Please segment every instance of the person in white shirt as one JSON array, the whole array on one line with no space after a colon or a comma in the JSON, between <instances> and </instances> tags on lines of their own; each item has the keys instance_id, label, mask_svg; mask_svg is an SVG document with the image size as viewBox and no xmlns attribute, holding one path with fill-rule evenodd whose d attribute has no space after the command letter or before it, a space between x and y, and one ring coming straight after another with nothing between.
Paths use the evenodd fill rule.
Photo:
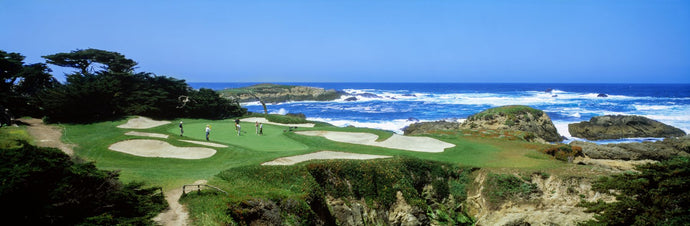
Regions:
<instances>
[{"instance_id":1,"label":"person in white shirt","mask_svg":"<svg viewBox=\"0 0 690 226\"><path fill-rule=\"evenodd\" d=\"M205 129L206 139L208 141L209 141L209 137L211 129L210 130L210 125L207 125Z\"/></svg>"}]
</instances>

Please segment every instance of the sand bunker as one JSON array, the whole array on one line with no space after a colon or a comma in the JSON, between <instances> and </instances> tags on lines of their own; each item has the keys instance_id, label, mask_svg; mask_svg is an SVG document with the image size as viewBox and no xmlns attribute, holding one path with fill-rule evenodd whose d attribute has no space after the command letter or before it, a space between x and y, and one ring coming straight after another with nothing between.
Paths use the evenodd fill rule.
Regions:
<instances>
[{"instance_id":1,"label":"sand bunker","mask_svg":"<svg viewBox=\"0 0 690 226\"><path fill-rule=\"evenodd\" d=\"M383 158L388 158L392 156L375 155L361 154L341 152L327 151L318 152L302 155L287 157L279 158L269 162L262 163L261 165L290 165L311 160L339 159L352 159L361 160Z\"/></svg>"},{"instance_id":2,"label":"sand bunker","mask_svg":"<svg viewBox=\"0 0 690 226\"><path fill-rule=\"evenodd\" d=\"M151 137L167 139L168 137L168 135L156 133L151 133L141 132L132 131L125 133L125 135L136 136L140 136Z\"/></svg>"},{"instance_id":3,"label":"sand bunker","mask_svg":"<svg viewBox=\"0 0 690 226\"><path fill-rule=\"evenodd\" d=\"M244 122L248 122L252 123L257 122L265 124L269 124L282 126L293 127L313 127L316 125L313 123L291 124L286 124L271 122L264 118L255 117L242 119L240 120Z\"/></svg>"},{"instance_id":4,"label":"sand bunker","mask_svg":"<svg viewBox=\"0 0 690 226\"><path fill-rule=\"evenodd\" d=\"M144 140L141 139L137 140L129 140L121 141L111 145L109 148L111 150L125 153L138 156L147 157L177 158L182 159L198 159L207 158L213 156L216 152L214 149L198 147L179 147L173 146L166 142L157 140Z\"/></svg>"},{"instance_id":5,"label":"sand bunker","mask_svg":"<svg viewBox=\"0 0 690 226\"><path fill-rule=\"evenodd\" d=\"M395 134L385 141L377 142L378 136L374 134L368 133L341 132L325 131L301 131L294 133L310 136L321 136L334 141L355 144L367 145L381 147L420 152L431 152L436 153L445 151L443 149L454 147L455 145L432 138L426 137L404 136Z\"/></svg>"},{"instance_id":6,"label":"sand bunker","mask_svg":"<svg viewBox=\"0 0 690 226\"><path fill-rule=\"evenodd\" d=\"M224 148L229 147L226 145L219 144L208 142L199 141L187 140L179 140L181 141L191 143L202 145L214 147Z\"/></svg>"},{"instance_id":7,"label":"sand bunker","mask_svg":"<svg viewBox=\"0 0 690 226\"><path fill-rule=\"evenodd\" d=\"M118 128L133 129L146 129L156 127L162 125L168 124L171 122L169 121L157 121L149 118L143 117L138 117L128 120L125 124L117 126Z\"/></svg>"}]
</instances>

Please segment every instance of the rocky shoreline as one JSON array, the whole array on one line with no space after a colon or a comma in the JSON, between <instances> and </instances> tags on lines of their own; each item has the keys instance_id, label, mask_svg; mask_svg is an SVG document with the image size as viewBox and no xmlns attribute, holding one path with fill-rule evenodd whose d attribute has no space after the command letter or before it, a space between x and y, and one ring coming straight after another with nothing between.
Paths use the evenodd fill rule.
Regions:
<instances>
[{"instance_id":1,"label":"rocky shoreline","mask_svg":"<svg viewBox=\"0 0 690 226\"><path fill-rule=\"evenodd\" d=\"M584 141L575 141L568 143L572 146L579 146L587 157L592 159L629 161L634 160L653 160L657 161L669 159L678 156L690 156L690 136L686 135L682 130L641 116L612 116L608 115L593 117L590 121L586 121L568 125L571 135L591 140L645 137L666 137L661 141L653 142L649 141L641 142L606 144L600 144ZM465 122L449 121L417 122L403 129L405 135L416 135L432 133L436 131L463 130L472 130L481 129L485 130L516 131L525 132L532 135L524 137L526 141L543 143L550 142L559 142L563 140L556 130L552 122L544 112L525 106L504 106L486 110L468 117Z\"/></svg>"}]
</instances>

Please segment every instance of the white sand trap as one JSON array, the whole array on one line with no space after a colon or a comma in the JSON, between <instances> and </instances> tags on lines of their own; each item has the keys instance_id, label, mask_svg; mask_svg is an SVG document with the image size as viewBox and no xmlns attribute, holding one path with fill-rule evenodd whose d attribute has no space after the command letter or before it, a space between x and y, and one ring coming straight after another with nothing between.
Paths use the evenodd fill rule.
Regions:
<instances>
[{"instance_id":1,"label":"white sand trap","mask_svg":"<svg viewBox=\"0 0 690 226\"><path fill-rule=\"evenodd\" d=\"M265 124L269 124L282 126L295 127L313 127L316 125L313 123L291 124L287 124L271 122L264 118L257 117L253 117L251 118L239 119L243 122L248 122L253 123L257 122Z\"/></svg>"},{"instance_id":2,"label":"white sand trap","mask_svg":"<svg viewBox=\"0 0 690 226\"><path fill-rule=\"evenodd\" d=\"M196 144L208 146L215 147L224 148L229 147L226 145L218 144L210 142L197 141L189 140L179 140L181 141Z\"/></svg>"},{"instance_id":3,"label":"white sand trap","mask_svg":"<svg viewBox=\"0 0 690 226\"><path fill-rule=\"evenodd\" d=\"M269 162L262 163L261 165L290 165L311 160L339 159L351 159L362 160L384 158L388 158L392 156L375 155L361 154L341 152L327 151L318 152L302 155L287 157L279 158Z\"/></svg>"},{"instance_id":4,"label":"white sand trap","mask_svg":"<svg viewBox=\"0 0 690 226\"><path fill-rule=\"evenodd\" d=\"M125 133L125 135L136 136L140 136L151 137L167 139L168 137L168 135L156 133L151 133L141 132L132 131Z\"/></svg>"},{"instance_id":5,"label":"white sand trap","mask_svg":"<svg viewBox=\"0 0 690 226\"><path fill-rule=\"evenodd\" d=\"M156 127L162 125L168 124L171 122L169 121L159 121L144 117L138 116L140 117L133 118L127 121L127 123L117 126L118 128L133 129L146 129Z\"/></svg>"},{"instance_id":6,"label":"white sand trap","mask_svg":"<svg viewBox=\"0 0 690 226\"><path fill-rule=\"evenodd\" d=\"M129 140L121 141L111 145L109 148L111 150L125 153L138 156L147 157L177 158L182 159L198 159L207 158L212 156L216 153L215 149L198 147L179 147L173 146L166 142L157 140L145 140L140 139L136 140Z\"/></svg>"},{"instance_id":7,"label":"white sand trap","mask_svg":"<svg viewBox=\"0 0 690 226\"><path fill-rule=\"evenodd\" d=\"M378 135L370 133L343 132L323 131L300 131L294 133L310 136L321 136L334 141L355 144L367 145L381 147L420 152L430 152L434 153L443 152L444 149L453 147L456 145L427 137L405 136L395 134L387 140L377 143Z\"/></svg>"}]
</instances>

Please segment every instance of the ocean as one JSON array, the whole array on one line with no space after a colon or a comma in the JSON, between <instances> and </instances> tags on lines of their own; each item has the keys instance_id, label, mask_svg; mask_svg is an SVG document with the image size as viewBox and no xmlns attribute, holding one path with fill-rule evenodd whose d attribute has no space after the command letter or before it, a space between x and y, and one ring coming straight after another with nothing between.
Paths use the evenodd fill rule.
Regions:
<instances>
[{"instance_id":1,"label":"ocean","mask_svg":"<svg viewBox=\"0 0 690 226\"><path fill-rule=\"evenodd\" d=\"M289 85L300 85L340 90L348 93L340 99L332 101L309 101L268 104L269 113L285 114L290 113L304 113L309 120L326 122L338 126L351 126L382 129L402 133L402 129L412 123L420 121L454 120L461 121L471 115L489 108L506 105L525 105L542 110L550 116L561 135L568 138L565 142L582 139L570 136L567 124L589 120L592 116L609 115L638 115L647 117L684 130L686 133L690 132L690 84L554 84L540 83L536 84L522 83L278 83ZM216 90L249 86L257 83L188 83L194 88L208 88ZM634 138L631 139L596 141L600 143L638 142L649 140L657 140L661 138ZM257 102L242 104L252 112L263 112L261 105ZM356 97L357 101L345 101L350 97ZM602 93L607 97L599 97Z\"/></svg>"}]
</instances>

